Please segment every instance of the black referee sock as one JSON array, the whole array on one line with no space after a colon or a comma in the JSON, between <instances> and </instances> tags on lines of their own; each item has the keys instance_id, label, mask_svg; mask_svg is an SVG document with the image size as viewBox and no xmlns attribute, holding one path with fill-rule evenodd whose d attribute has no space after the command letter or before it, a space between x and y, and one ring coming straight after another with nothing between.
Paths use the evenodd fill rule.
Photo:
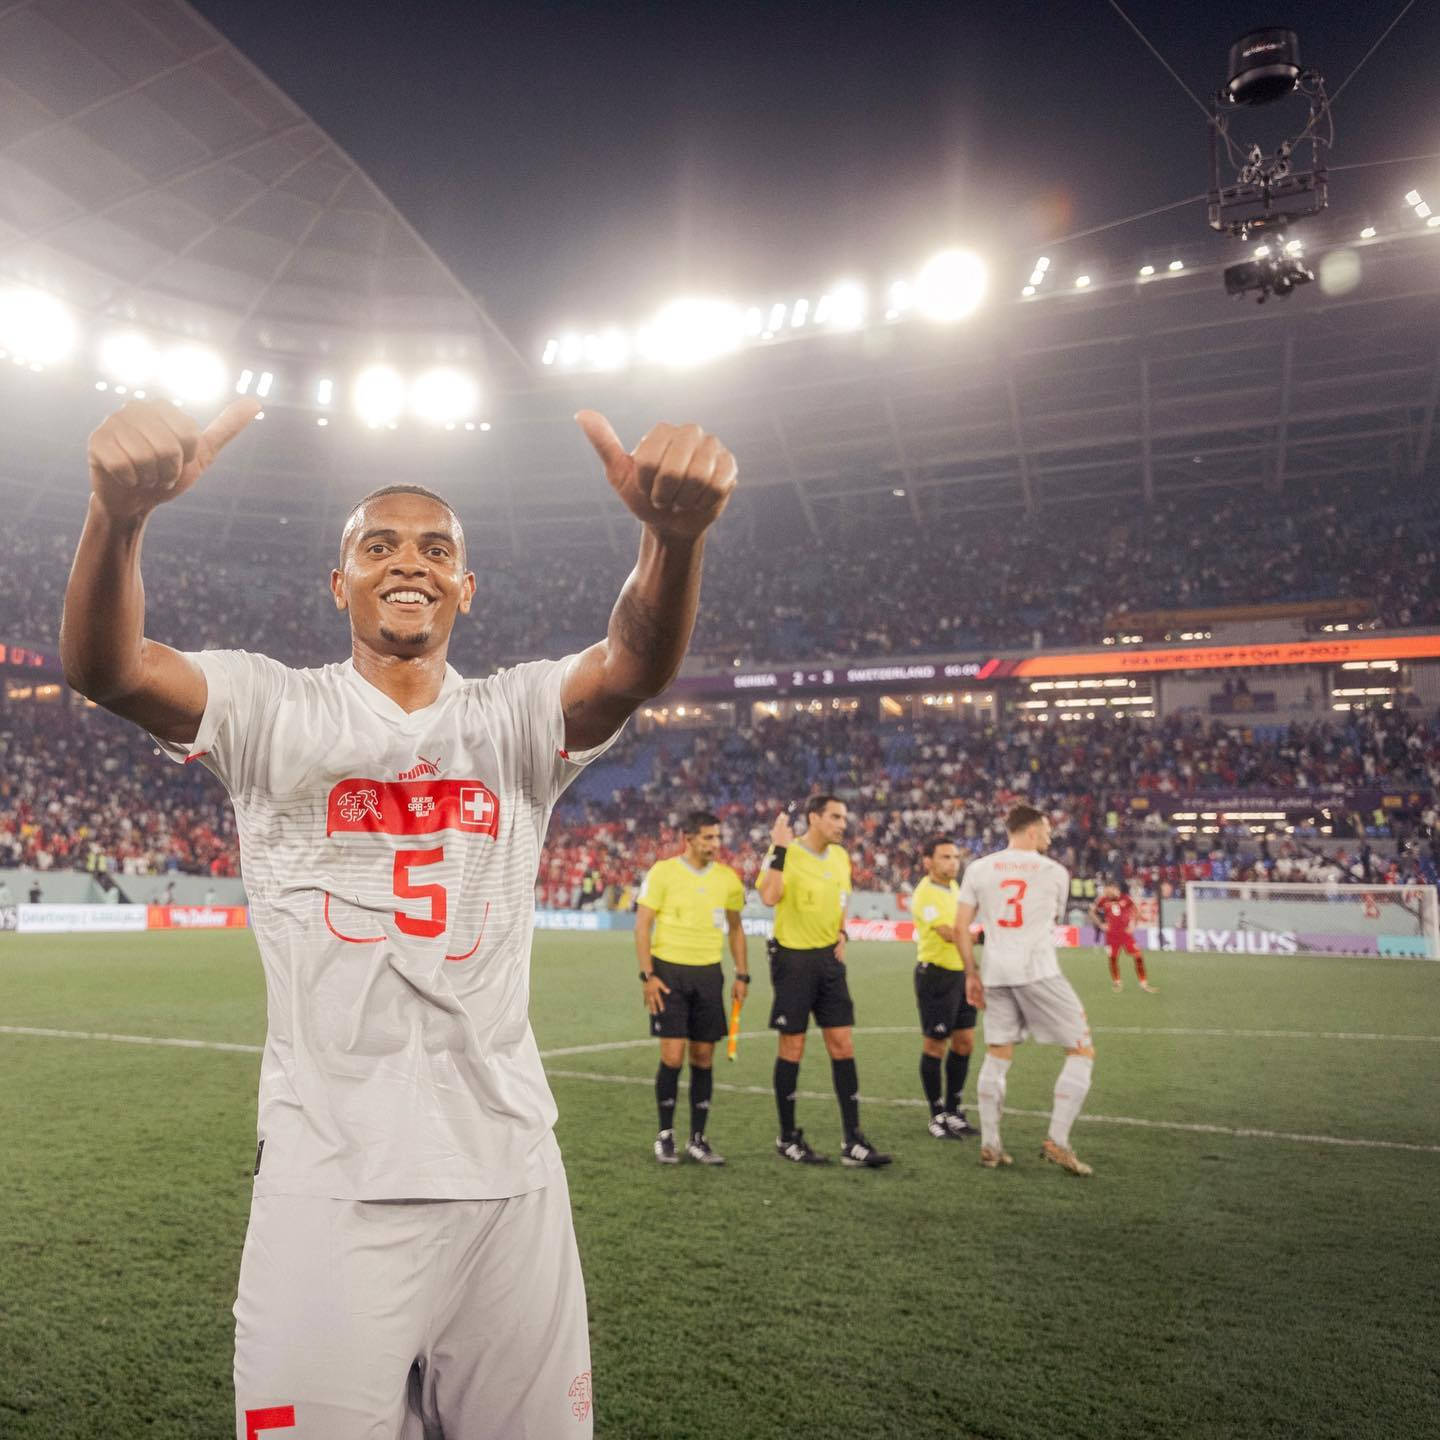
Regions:
<instances>
[{"instance_id":1,"label":"black referee sock","mask_svg":"<svg viewBox=\"0 0 1440 1440\"><path fill-rule=\"evenodd\" d=\"M922 1052L920 1060L920 1075L923 1089L932 1115L940 1114L944 1107L942 1100L941 1079L941 1057Z\"/></svg>"},{"instance_id":2,"label":"black referee sock","mask_svg":"<svg viewBox=\"0 0 1440 1440\"><path fill-rule=\"evenodd\" d=\"M852 1059L832 1060L832 1077L841 1113L845 1143L850 1144L859 1130L858 1073L856 1062Z\"/></svg>"},{"instance_id":3,"label":"black referee sock","mask_svg":"<svg viewBox=\"0 0 1440 1440\"><path fill-rule=\"evenodd\" d=\"M659 1127L662 1132L673 1129L674 1115L677 1102L680 1067L671 1067L661 1063L657 1069L655 1085L659 1119Z\"/></svg>"},{"instance_id":4,"label":"black referee sock","mask_svg":"<svg viewBox=\"0 0 1440 1440\"><path fill-rule=\"evenodd\" d=\"M970 1057L951 1050L945 1056L945 1079L946 1097L945 1108L953 1113L958 1112L962 1107L963 1090L969 1067Z\"/></svg>"},{"instance_id":5,"label":"black referee sock","mask_svg":"<svg viewBox=\"0 0 1440 1440\"><path fill-rule=\"evenodd\" d=\"M795 1131L795 1099L798 1086L799 1062L792 1062L777 1057L773 1074L773 1080L782 1140L791 1138Z\"/></svg>"},{"instance_id":6,"label":"black referee sock","mask_svg":"<svg viewBox=\"0 0 1440 1440\"><path fill-rule=\"evenodd\" d=\"M713 1089L713 1069L692 1064L690 1068L690 1098L691 1134L696 1136L705 1134Z\"/></svg>"}]
</instances>

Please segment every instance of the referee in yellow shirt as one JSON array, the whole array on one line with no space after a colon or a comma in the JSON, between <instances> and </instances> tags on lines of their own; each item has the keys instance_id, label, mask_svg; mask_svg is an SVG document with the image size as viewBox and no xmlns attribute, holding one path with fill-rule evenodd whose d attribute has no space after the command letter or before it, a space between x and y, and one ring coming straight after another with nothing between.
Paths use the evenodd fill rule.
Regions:
<instances>
[{"instance_id":1,"label":"referee in yellow shirt","mask_svg":"<svg viewBox=\"0 0 1440 1440\"><path fill-rule=\"evenodd\" d=\"M655 1084L660 1127L653 1154L662 1165L679 1163L674 1127L680 1072L688 1041L690 1058L690 1133L683 1151L701 1164L720 1165L725 1161L708 1143L706 1132L713 1087L714 1044L727 1033L722 958L727 940L735 968L735 999L743 1003L749 984L745 937L741 922L745 891L737 872L716 860L720 845L720 822L713 813L694 810L684 821L685 851L656 863L647 874L637 901L635 936L640 976L652 1034L660 1038L660 1061Z\"/></svg>"},{"instance_id":2,"label":"referee in yellow shirt","mask_svg":"<svg viewBox=\"0 0 1440 1440\"><path fill-rule=\"evenodd\" d=\"M770 949L774 998L769 1026L779 1032L774 1084L781 1132L775 1145L780 1156L799 1164L826 1164L826 1158L812 1150L794 1121L798 1076L810 1015L814 1013L831 1060L832 1077L843 1121L842 1164L854 1168L881 1168L893 1158L878 1151L859 1130L858 1080L852 1037L854 1014L845 965L845 919L851 885L851 863L842 843L849 818L845 803L833 795L820 795L807 802L807 829L797 841L787 814L777 817L758 885L761 901L775 909L775 934Z\"/></svg>"},{"instance_id":3,"label":"referee in yellow shirt","mask_svg":"<svg viewBox=\"0 0 1440 1440\"><path fill-rule=\"evenodd\" d=\"M918 951L914 985L922 1033L921 1082L930 1109L929 1132L933 1138L959 1140L976 1133L967 1120L961 1102L973 1047L977 1013L966 998L964 964L957 946L955 927L959 893L960 850L947 836L934 836L926 842L922 851L926 874L911 899ZM944 1064L944 1088L942 1093L941 1060Z\"/></svg>"}]
</instances>

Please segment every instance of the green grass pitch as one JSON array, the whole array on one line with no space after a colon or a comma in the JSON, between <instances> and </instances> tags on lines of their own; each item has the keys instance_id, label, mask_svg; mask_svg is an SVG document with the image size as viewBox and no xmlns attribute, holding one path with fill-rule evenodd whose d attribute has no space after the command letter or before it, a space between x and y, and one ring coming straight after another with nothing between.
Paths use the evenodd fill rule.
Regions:
<instances>
[{"instance_id":1,"label":"green grass pitch","mask_svg":"<svg viewBox=\"0 0 1440 1440\"><path fill-rule=\"evenodd\" d=\"M652 1162L654 1046L645 1037L629 936L541 936L536 943L533 1018L552 1076L589 1288L599 1436L643 1440L761 1440L765 1437L1413 1437L1440 1434L1440 964L1211 955L1152 958L1159 995L1111 994L1102 956L1084 951L1065 960L1097 1030L1096 1079L1074 1141L1097 1175L1081 1182L1037 1161L1059 1052L1022 1046L1011 1072L1006 1140L1018 1161L1012 1172L981 1172L974 1145L930 1141L920 1105L910 946L854 946L851 960L865 1129L899 1159L883 1174L792 1168L775 1157L767 987L760 950L738 1063L720 1063L710 1136L729 1166L659 1168ZM247 1210L257 1063L255 1053L13 1033L19 1026L257 1045L263 1034L263 985L249 935L0 939L0 1424L2 1440L209 1440L230 1434L231 1303ZM815 1036L801 1074L801 1122L820 1148L836 1150L838 1122L823 1050Z\"/></svg>"}]
</instances>

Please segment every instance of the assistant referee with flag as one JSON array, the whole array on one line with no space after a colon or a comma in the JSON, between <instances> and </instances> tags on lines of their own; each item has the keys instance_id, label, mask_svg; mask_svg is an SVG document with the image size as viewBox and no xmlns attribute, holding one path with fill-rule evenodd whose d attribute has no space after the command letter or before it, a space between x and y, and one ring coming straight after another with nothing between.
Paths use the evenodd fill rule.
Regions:
<instances>
[{"instance_id":1,"label":"assistant referee with flag","mask_svg":"<svg viewBox=\"0 0 1440 1440\"><path fill-rule=\"evenodd\" d=\"M796 1164L819 1164L827 1161L810 1147L794 1120L799 1071L810 1016L813 1011L831 1059L833 1081L843 1121L842 1164L854 1168L881 1168L893 1158L878 1151L859 1130L858 1078L852 1039L854 1014L845 965L845 919L851 885L851 860L841 844L849 818L845 803L833 795L820 795L807 803L807 829L797 841L787 814L776 818L757 889L762 902L775 909L775 935L770 948L774 995L770 1024L779 1034L774 1083L780 1126L777 1153Z\"/></svg>"},{"instance_id":2,"label":"assistant referee with flag","mask_svg":"<svg viewBox=\"0 0 1440 1440\"><path fill-rule=\"evenodd\" d=\"M721 832L718 817L701 809L690 813L683 824L684 852L657 862L648 872L637 901L635 934L639 973L652 1034L660 1040L660 1061L655 1084L660 1127L653 1146L658 1163L677 1164L681 1155L675 1141L674 1122L680 1072L688 1042L690 1057L690 1129L683 1153L700 1164L721 1165L725 1160L709 1144L706 1133L713 1088L714 1045L726 1032L722 955L727 942L734 966L734 998L743 1004L749 985L745 937L741 921L745 890L737 872L717 860Z\"/></svg>"}]
</instances>

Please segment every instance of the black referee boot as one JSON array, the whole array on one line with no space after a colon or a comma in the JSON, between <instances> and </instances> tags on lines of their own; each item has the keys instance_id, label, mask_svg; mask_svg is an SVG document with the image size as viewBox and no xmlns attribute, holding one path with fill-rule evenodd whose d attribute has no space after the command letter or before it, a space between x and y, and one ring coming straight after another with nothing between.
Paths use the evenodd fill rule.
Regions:
<instances>
[{"instance_id":1,"label":"black referee boot","mask_svg":"<svg viewBox=\"0 0 1440 1440\"><path fill-rule=\"evenodd\" d=\"M782 1136L776 1139L776 1152L791 1162L806 1165L821 1165L829 1163L829 1157L815 1152L804 1138L802 1130L797 1129L788 1137Z\"/></svg>"},{"instance_id":2,"label":"black referee boot","mask_svg":"<svg viewBox=\"0 0 1440 1440\"><path fill-rule=\"evenodd\" d=\"M654 1153L656 1161L662 1164L674 1165L680 1163L673 1130L665 1130L658 1133L654 1143Z\"/></svg>"},{"instance_id":3,"label":"black referee boot","mask_svg":"<svg viewBox=\"0 0 1440 1440\"><path fill-rule=\"evenodd\" d=\"M889 1154L878 1151L860 1132L856 1131L851 1139L843 1147L841 1153L841 1165L851 1168L882 1168L891 1164L894 1158Z\"/></svg>"}]
</instances>

